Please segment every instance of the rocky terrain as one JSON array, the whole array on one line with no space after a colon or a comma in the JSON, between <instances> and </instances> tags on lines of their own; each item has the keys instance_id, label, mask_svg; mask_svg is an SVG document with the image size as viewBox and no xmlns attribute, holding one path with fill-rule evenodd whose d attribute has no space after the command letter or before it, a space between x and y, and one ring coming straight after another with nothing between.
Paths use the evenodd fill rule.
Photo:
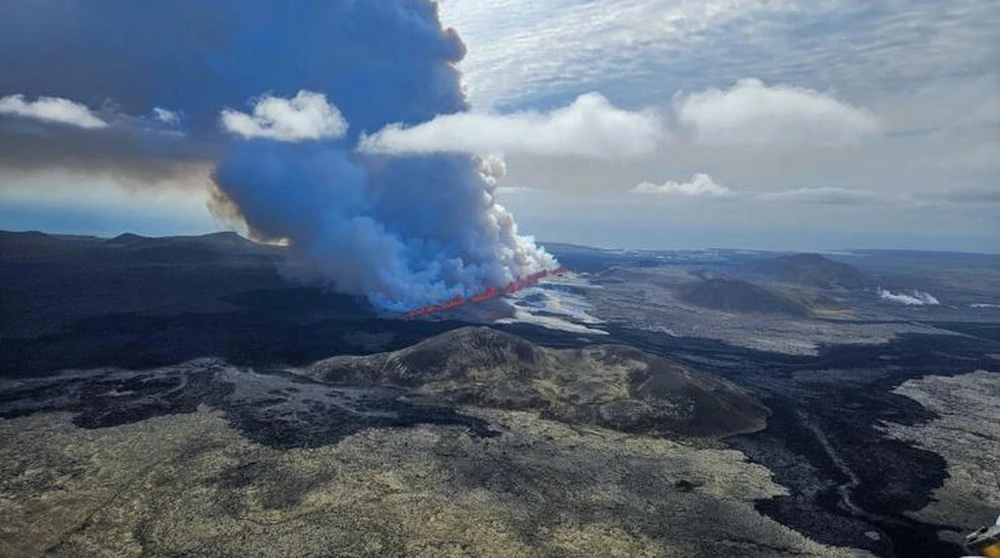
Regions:
<instances>
[{"instance_id":1,"label":"rocky terrain","mask_svg":"<svg viewBox=\"0 0 1000 558\"><path fill-rule=\"evenodd\" d=\"M915 401L936 414L935 418L922 424L910 425L887 422L883 427L895 438L935 452L947 461L948 477L942 486L935 491L929 504L914 515L927 521L958 525L970 531L994 521L1000 509L1000 456L996 451L1000 446L1000 411L996 408L1000 397L1000 374L980 371L952 377L930 376L904 383L893 391Z\"/></svg>"},{"instance_id":2,"label":"rocky terrain","mask_svg":"<svg viewBox=\"0 0 1000 558\"><path fill-rule=\"evenodd\" d=\"M739 451L702 449L660 439L631 436L598 428L577 429L524 412L482 411L479 416L502 434L489 438L476 437L461 427L422 425L411 428L373 428L349 436L334 445L280 449L245 439L214 411L203 408L190 413L156 417L117 427L85 429L73 425L66 413L40 414L0 422L0 443L20 449L0 462L0 556L300 556L419 557L466 556L690 556L701 555L855 557L865 553L819 545L753 510L753 500L784 494L765 468L747 463Z\"/></svg>"},{"instance_id":3,"label":"rocky terrain","mask_svg":"<svg viewBox=\"0 0 1000 558\"><path fill-rule=\"evenodd\" d=\"M592 305L595 316L610 323L681 337L696 337L720 340L741 347L791 354L816 354L821 345L846 343L861 344L884 343L904 333L947 333L930 325L903 319L856 304L857 295L867 300L865 294L847 296L838 291L830 291L776 283L758 284L721 275L729 268L706 272L699 266L693 269L686 266L630 267L615 266L589 278L598 287L587 291L587 301Z\"/></svg>"},{"instance_id":4,"label":"rocky terrain","mask_svg":"<svg viewBox=\"0 0 1000 558\"><path fill-rule=\"evenodd\" d=\"M756 285L746 281L721 277L713 277L681 289L680 300L698 306L728 312L774 314L781 314L797 317L806 317L811 312L806 305L780 292Z\"/></svg>"},{"instance_id":5,"label":"rocky terrain","mask_svg":"<svg viewBox=\"0 0 1000 558\"><path fill-rule=\"evenodd\" d=\"M591 424L633 433L668 436L719 437L762 429L768 412L746 392L732 384L673 361L643 353L631 347L616 345L591 345L578 349L557 350L540 347L520 338L487 328L461 328L398 351L361 357L342 356L324 360L304 370L307 375L328 383L351 385L389 385L410 388L418 400L438 405L459 405L540 412L541 416L573 424Z\"/></svg>"},{"instance_id":6,"label":"rocky terrain","mask_svg":"<svg viewBox=\"0 0 1000 558\"><path fill-rule=\"evenodd\" d=\"M747 268L774 255L747 251L635 252L557 245L555 253L572 273L489 306L412 321L375 313L362 302L309 284L280 247L256 245L232 234L157 239L126 235L111 239L0 233L0 429L0 556L732 556L959 556L963 533L1000 513L990 474L995 460L996 390L1000 364L998 256L870 252L837 254L875 283L898 292L931 292L941 304L914 308L883 301L874 289L769 277ZM759 311L757 288L807 308L806 314ZM708 283L708 304L684 298ZM736 281L736 304L726 302L731 286L714 280Z\"/></svg>"},{"instance_id":7,"label":"rocky terrain","mask_svg":"<svg viewBox=\"0 0 1000 558\"><path fill-rule=\"evenodd\" d=\"M0 443L15 450L0 465L0 555L7 556L216 556L220 555L373 556L675 556L739 553L744 556L865 556L859 551L818 544L754 511L753 502L785 494L764 468L704 437L761 429L767 411L742 389L684 365L618 345L554 351L487 328L463 328L395 352L359 357L333 357L306 367L253 371L208 358L150 370L96 369L0 380Z\"/></svg>"},{"instance_id":8,"label":"rocky terrain","mask_svg":"<svg viewBox=\"0 0 1000 558\"><path fill-rule=\"evenodd\" d=\"M837 288L850 289L859 289L870 285L870 281L858 270L846 263L831 260L819 254L802 253L800 254L784 255L750 263L745 267L750 271L780 282L793 283L825 289Z\"/></svg>"}]
</instances>

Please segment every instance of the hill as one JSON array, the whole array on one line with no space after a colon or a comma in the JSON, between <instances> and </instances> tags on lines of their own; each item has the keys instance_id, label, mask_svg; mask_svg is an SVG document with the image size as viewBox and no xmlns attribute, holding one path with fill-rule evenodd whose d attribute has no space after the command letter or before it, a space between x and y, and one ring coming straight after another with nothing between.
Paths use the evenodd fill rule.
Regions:
<instances>
[{"instance_id":1,"label":"hill","mask_svg":"<svg viewBox=\"0 0 1000 558\"><path fill-rule=\"evenodd\" d=\"M420 401L437 405L465 405L512 410L534 410L549 418L569 423L592 424L628 432L674 436L719 437L762 429L769 411L746 392L732 384L674 362L626 346L600 345L577 349L558 350L541 347L520 338L483 327L469 327L450 331L402 350L366 356L340 356L318 362L305 370L305 374L328 383L356 385L391 385L410 389Z\"/></svg>"},{"instance_id":2,"label":"hill","mask_svg":"<svg viewBox=\"0 0 1000 558\"><path fill-rule=\"evenodd\" d=\"M235 306L222 299L252 291L288 287L276 270L276 265L287 260L283 248L258 244L233 233L151 238L128 233L109 239L88 236L54 235L37 232L0 232L0 337L22 337L57 331L83 319L112 314L143 313L166 313L174 315L234 310Z\"/></svg>"},{"instance_id":3,"label":"hill","mask_svg":"<svg viewBox=\"0 0 1000 558\"><path fill-rule=\"evenodd\" d=\"M748 264L749 271L762 275L774 280L822 288L836 288L853 289L865 287L868 283L867 278L859 271L848 264L831 260L819 254L804 253L798 254L781 256Z\"/></svg>"},{"instance_id":4,"label":"hill","mask_svg":"<svg viewBox=\"0 0 1000 558\"><path fill-rule=\"evenodd\" d=\"M783 293L742 280L718 277L713 277L700 282L685 286L680 289L679 298L684 302L702 307L729 312L746 313L781 314L800 317L809 316L810 310L806 304Z\"/></svg>"},{"instance_id":5,"label":"hill","mask_svg":"<svg viewBox=\"0 0 1000 558\"><path fill-rule=\"evenodd\" d=\"M272 259L279 257L282 250L278 247L254 243L233 232L222 232L193 236L148 237L127 233L108 239L90 236L62 235L47 234L35 231L21 232L0 231L0 253L6 263L17 262L82 261L88 264L111 264L122 265L163 263L170 264L205 264L230 263L241 260Z\"/></svg>"}]
</instances>

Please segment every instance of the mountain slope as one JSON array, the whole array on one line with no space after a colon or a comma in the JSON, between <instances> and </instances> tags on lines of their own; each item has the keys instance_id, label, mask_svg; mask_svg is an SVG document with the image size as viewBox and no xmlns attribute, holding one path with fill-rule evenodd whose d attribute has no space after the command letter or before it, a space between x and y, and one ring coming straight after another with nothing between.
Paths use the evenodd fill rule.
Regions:
<instances>
[{"instance_id":1,"label":"mountain slope","mask_svg":"<svg viewBox=\"0 0 1000 558\"><path fill-rule=\"evenodd\" d=\"M680 364L624 346L603 345L571 350L556 350L537 346L523 339L483 327L454 330L402 350L361 357L342 356L320 361L303 371L310 376L333 384L392 385L412 389L414 398L438 405L467 405L494 408L539 411L543 416L569 423L594 424L627 432L700 437L717 437L763 429L768 410L746 392L729 383Z\"/></svg>"},{"instance_id":2,"label":"mountain slope","mask_svg":"<svg viewBox=\"0 0 1000 558\"><path fill-rule=\"evenodd\" d=\"M782 293L743 280L715 277L685 287L680 290L679 296L682 301L701 307L729 312L746 313L781 314L799 317L809 316L809 309L805 304Z\"/></svg>"},{"instance_id":3,"label":"mountain slope","mask_svg":"<svg viewBox=\"0 0 1000 558\"><path fill-rule=\"evenodd\" d=\"M749 270L756 273L778 281L793 283L822 288L841 288L852 289L865 287L868 283L866 277L859 271L848 264L831 260L818 254L804 253L782 256L749 264Z\"/></svg>"}]
</instances>

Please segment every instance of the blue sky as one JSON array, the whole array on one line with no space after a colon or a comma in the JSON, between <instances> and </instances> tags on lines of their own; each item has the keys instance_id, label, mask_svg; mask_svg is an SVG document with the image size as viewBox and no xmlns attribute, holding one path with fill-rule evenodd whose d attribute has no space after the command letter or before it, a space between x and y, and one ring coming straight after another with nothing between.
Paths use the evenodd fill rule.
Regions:
<instances>
[{"instance_id":1,"label":"blue sky","mask_svg":"<svg viewBox=\"0 0 1000 558\"><path fill-rule=\"evenodd\" d=\"M850 2L845 0L633 0L610 3L579 0L442 0L442 23L455 28L468 49L459 67L471 106L469 118L413 120L407 128L379 130L381 118L348 122L351 138L369 136L364 148L392 156L458 150L503 159L505 170L495 197L515 215L521 232L543 239L616 247L687 248L714 246L804 250L867 247L1000 251L1000 41L1000 4L991 1L939 0ZM206 208L213 158L218 112L228 107L249 114L252 97L275 91L290 96L298 87L297 76L323 73L309 63L314 57L297 54L295 66L231 95L200 95L198 81L179 76L175 87L191 87L166 109L180 124L133 99L135 92L94 86L76 87L60 80L96 80L100 77L55 71L43 77L6 71L0 82L0 145L9 155L0 157L0 228L109 235L130 231L145 234L191 234L224 228ZM67 25L7 6L0 18L37 29L30 45L58 42ZM345 80L328 94L334 110L379 93ZM290 63L264 43L246 45L259 65L280 66ZM76 131L50 139L44 114L57 114ZM52 107L31 104L41 95L60 97L73 106ZM105 131L142 129L140 145ZM11 59L26 46L5 39L0 48ZM45 70L45 48L31 63ZM221 9L199 25L228 17ZM342 56L364 56L341 44Z\"/></svg>"}]
</instances>

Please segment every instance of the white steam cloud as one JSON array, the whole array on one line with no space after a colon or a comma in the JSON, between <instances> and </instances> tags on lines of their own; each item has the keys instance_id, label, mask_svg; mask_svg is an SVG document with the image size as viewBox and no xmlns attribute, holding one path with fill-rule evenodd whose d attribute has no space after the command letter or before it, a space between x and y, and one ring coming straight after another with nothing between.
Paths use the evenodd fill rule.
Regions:
<instances>
[{"instance_id":1,"label":"white steam cloud","mask_svg":"<svg viewBox=\"0 0 1000 558\"><path fill-rule=\"evenodd\" d=\"M56 97L39 97L33 101L26 101L24 95L16 94L0 98L0 115L9 115L88 129L108 128L109 124L97 116L85 105L67 99Z\"/></svg>"},{"instance_id":2,"label":"white steam cloud","mask_svg":"<svg viewBox=\"0 0 1000 558\"><path fill-rule=\"evenodd\" d=\"M913 290L911 294L907 294L902 292L898 293L894 293L886 289L878 288L877 291L881 299L890 302L910 306L922 306L931 305L935 306L940 304L937 298L928 293L916 290Z\"/></svg>"},{"instance_id":3,"label":"white steam cloud","mask_svg":"<svg viewBox=\"0 0 1000 558\"><path fill-rule=\"evenodd\" d=\"M261 98L254 104L252 115L230 109L223 110L220 116L220 124L223 130L246 139L262 138L288 142L297 142L324 139L334 139L342 137L348 129L348 124L338 109L327 102L324 94L301 90L295 97L288 99L268 95Z\"/></svg>"},{"instance_id":4,"label":"white steam cloud","mask_svg":"<svg viewBox=\"0 0 1000 558\"><path fill-rule=\"evenodd\" d=\"M673 103L678 120L696 143L716 145L731 145L810 144L837 145L855 143L866 136L877 133L880 127L878 119L870 111L850 105L831 96L814 90L782 85L768 86L756 78L747 78L739 81L729 90L711 89L697 93L676 96Z\"/></svg>"},{"instance_id":5,"label":"white steam cloud","mask_svg":"<svg viewBox=\"0 0 1000 558\"><path fill-rule=\"evenodd\" d=\"M391 154L468 153L486 153L558 155L617 158L638 156L653 153L663 141L666 131L658 115L653 111L631 112L616 107L600 94L590 93L579 96L571 105L546 113L523 112L504 115L475 113L459 113L439 116L427 122L410 127L394 124L362 139L360 149L365 152Z\"/></svg>"},{"instance_id":6,"label":"white steam cloud","mask_svg":"<svg viewBox=\"0 0 1000 558\"><path fill-rule=\"evenodd\" d=\"M703 173L695 173L690 181L681 183L673 181L668 181L659 185L647 182L639 183L630 192L637 194L676 195L692 197L725 197L735 195L731 189L715 182L711 176Z\"/></svg>"}]
</instances>

